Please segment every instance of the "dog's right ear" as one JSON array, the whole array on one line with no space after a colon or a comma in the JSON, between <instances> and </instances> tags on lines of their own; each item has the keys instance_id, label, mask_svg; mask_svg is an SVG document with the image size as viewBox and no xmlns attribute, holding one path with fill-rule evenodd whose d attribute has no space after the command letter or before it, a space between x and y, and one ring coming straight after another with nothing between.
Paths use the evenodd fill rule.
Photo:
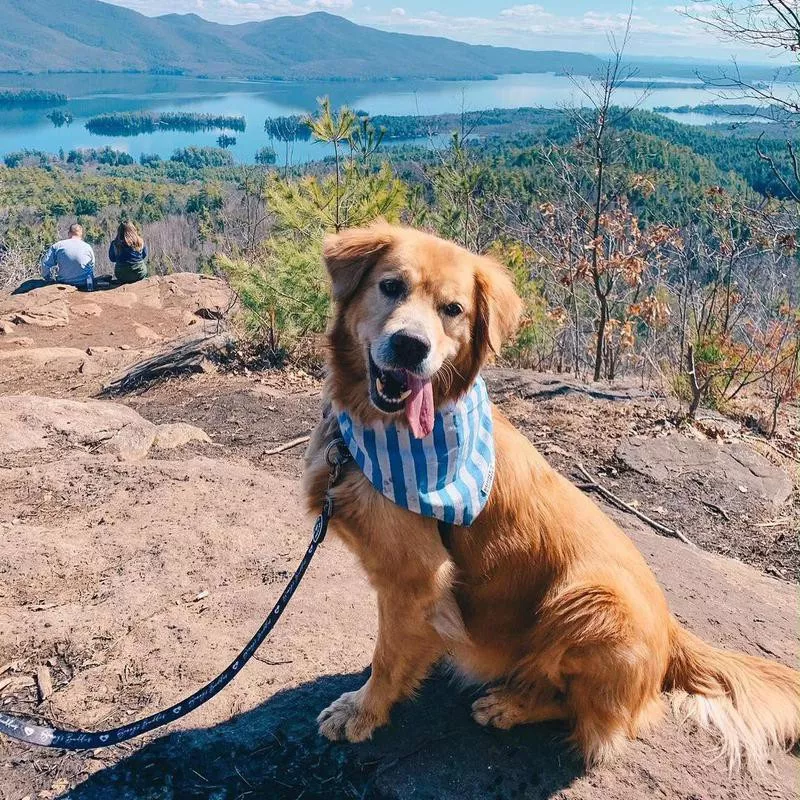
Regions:
<instances>
[{"instance_id":1,"label":"dog's right ear","mask_svg":"<svg viewBox=\"0 0 800 800\"><path fill-rule=\"evenodd\" d=\"M382 223L365 228L353 228L326 237L324 245L324 260L331 279L333 299L338 303L345 303L355 294L364 277L393 242L393 232L390 225Z\"/></svg>"}]
</instances>

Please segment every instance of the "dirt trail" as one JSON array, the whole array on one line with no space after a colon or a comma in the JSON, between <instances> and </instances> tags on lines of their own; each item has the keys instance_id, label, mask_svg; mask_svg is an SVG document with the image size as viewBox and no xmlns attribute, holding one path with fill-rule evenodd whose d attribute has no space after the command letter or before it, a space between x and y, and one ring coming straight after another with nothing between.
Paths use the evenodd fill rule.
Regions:
<instances>
[{"instance_id":1,"label":"dirt trail","mask_svg":"<svg viewBox=\"0 0 800 800\"><path fill-rule=\"evenodd\" d=\"M178 699L218 673L260 624L302 555L310 529L299 495L302 448L268 458L263 451L312 428L319 412L319 385L300 372L268 375L201 375L164 382L80 418L80 426L53 425L51 403L31 400L24 415L4 413L28 387L17 378L0 386L0 709L42 715L66 724L107 727L143 716ZM706 735L667 721L646 739L633 743L618 764L586 774L564 744L564 730L557 724L488 732L468 717L472 693L441 672L427 683L419 698L398 708L389 727L364 746L333 745L317 735L313 717L342 691L360 685L374 645L375 601L356 562L333 538L324 546L278 628L238 680L212 702L158 737L95 753L65 755L0 741L0 799L68 797L95 800L213 798L550 798L636 800L651 798L788 800L797 797L798 765L789 755L776 758L773 770L757 779L728 775ZM796 586L764 573L771 564L790 569L762 543L743 553L760 569L659 536L627 514L611 511L650 561L678 617L691 629L719 645L796 664ZM575 391L529 397L500 371L489 382L506 411L565 473L578 456L617 491L672 520L673 487L619 468L614 448L632 436L653 436L665 409L648 397L596 398ZM717 525L714 511L684 501L684 531L709 528L708 540L723 550L725 537L743 543L777 536L773 528L754 528L752 522L797 514L793 503L776 510L764 500L744 493L741 507L730 506L731 523ZM32 677L40 665L49 668L55 692L42 704ZM187 423L205 432L211 441L163 435L170 423ZM38 393L63 396L66 380L41 375L31 384ZM120 447L122 432L140 445Z\"/></svg>"}]
</instances>

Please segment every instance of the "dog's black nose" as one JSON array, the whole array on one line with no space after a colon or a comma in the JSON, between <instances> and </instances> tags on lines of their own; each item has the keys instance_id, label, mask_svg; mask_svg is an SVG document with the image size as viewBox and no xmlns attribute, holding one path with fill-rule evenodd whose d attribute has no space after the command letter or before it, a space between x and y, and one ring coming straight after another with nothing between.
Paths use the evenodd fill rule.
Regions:
<instances>
[{"instance_id":1,"label":"dog's black nose","mask_svg":"<svg viewBox=\"0 0 800 800\"><path fill-rule=\"evenodd\" d=\"M431 346L427 338L419 334L412 334L401 331L390 336L390 343L392 354L392 360L398 367L413 369L417 368L430 352Z\"/></svg>"}]
</instances>

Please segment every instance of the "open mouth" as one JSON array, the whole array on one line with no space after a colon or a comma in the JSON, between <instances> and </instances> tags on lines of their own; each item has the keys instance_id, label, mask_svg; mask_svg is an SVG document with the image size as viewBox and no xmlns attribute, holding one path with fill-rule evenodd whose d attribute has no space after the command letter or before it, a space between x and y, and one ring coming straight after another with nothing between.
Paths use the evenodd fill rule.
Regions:
<instances>
[{"instance_id":1,"label":"open mouth","mask_svg":"<svg viewBox=\"0 0 800 800\"><path fill-rule=\"evenodd\" d=\"M389 414L404 412L410 429L416 438L423 438L432 432L434 424L434 404L431 380L402 369L385 369L378 367L369 353L369 387L371 403L381 412Z\"/></svg>"},{"instance_id":2,"label":"open mouth","mask_svg":"<svg viewBox=\"0 0 800 800\"><path fill-rule=\"evenodd\" d=\"M408 374L406 370L398 370L382 369L377 366L370 353L369 357L370 377L370 398L374 405L380 410L386 413L395 413L404 409L406 400L411 396L412 391L409 387Z\"/></svg>"}]
</instances>

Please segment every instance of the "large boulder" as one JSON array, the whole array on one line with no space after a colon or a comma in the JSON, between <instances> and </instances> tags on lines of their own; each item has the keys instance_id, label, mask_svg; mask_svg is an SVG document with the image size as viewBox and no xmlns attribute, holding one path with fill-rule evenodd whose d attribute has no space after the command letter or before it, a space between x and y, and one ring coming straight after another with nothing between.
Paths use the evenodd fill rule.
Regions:
<instances>
[{"instance_id":1,"label":"large boulder","mask_svg":"<svg viewBox=\"0 0 800 800\"><path fill-rule=\"evenodd\" d=\"M15 325L28 325L45 328L68 326L72 314L81 317L100 317L106 308L132 310L131 318L136 319L136 308L153 320L153 312L167 311L167 318L189 314L199 320L212 321L223 320L233 308L235 297L225 282L215 277L191 273L179 273L167 276L154 276L137 283L94 292L90 295L79 292L73 287L57 284L44 286L23 294L0 297L0 334L11 334Z\"/></svg>"},{"instance_id":2,"label":"large boulder","mask_svg":"<svg viewBox=\"0 0 800 800\"><path fill-rule=\"evenodd\" d=\"M44 328L65 327L69 321L69 306L71 298L78 292L74 287L63 285L49 285L21 295L13 295L0 300L0 320L18 325L27 325Z\"/></svg>"},{"instance_id":3,"label":"large boulder","mask_svg":"<svg viewBox=\"0 0 800 800\"><path fill-rule=\"evenodd\" d=\"M85 351L69 347L46 347L38 348L28 346L33 340L28 340L25 349L0 350L0 363L5 363L10 366L33 367L40 369L55 368L63 372L74 372L79 370L84 364L88 357ZM6 340L8 344L14 340Z\"/></svg>"},{"instance_id":4,"label":"large boulder","mask_svg":"<svg viewBox=\"0 0 800 800\"><path fill-rule=\"evenodd\" d=\"M616 455L627 467L660 483L670 483L690 476L703 485L708 500L718 502L726 497L731 491L754 496L778 508L785 504L792 494L792 481L788 474L743 443L691 439L677 433L663 438L634 438L623 442L616 448Z\"/></svg>"},{"instance_id":5,"label":"large boulder","mask_svg":"<svg viewBox=\"0 0 800 800\"><path fill-rule=\"evenodd\" d=\"M210 442L209 438L201 429L182 423L158 426L141 417L136 411L120 404L103 401L77 401L35 396L0 396L0 459L3 455L61 447L71 449L77 448L113 453L125 460L134 460L146 457L152 448L170 449L192 442Z\"/></svg>"}]
</instances>

